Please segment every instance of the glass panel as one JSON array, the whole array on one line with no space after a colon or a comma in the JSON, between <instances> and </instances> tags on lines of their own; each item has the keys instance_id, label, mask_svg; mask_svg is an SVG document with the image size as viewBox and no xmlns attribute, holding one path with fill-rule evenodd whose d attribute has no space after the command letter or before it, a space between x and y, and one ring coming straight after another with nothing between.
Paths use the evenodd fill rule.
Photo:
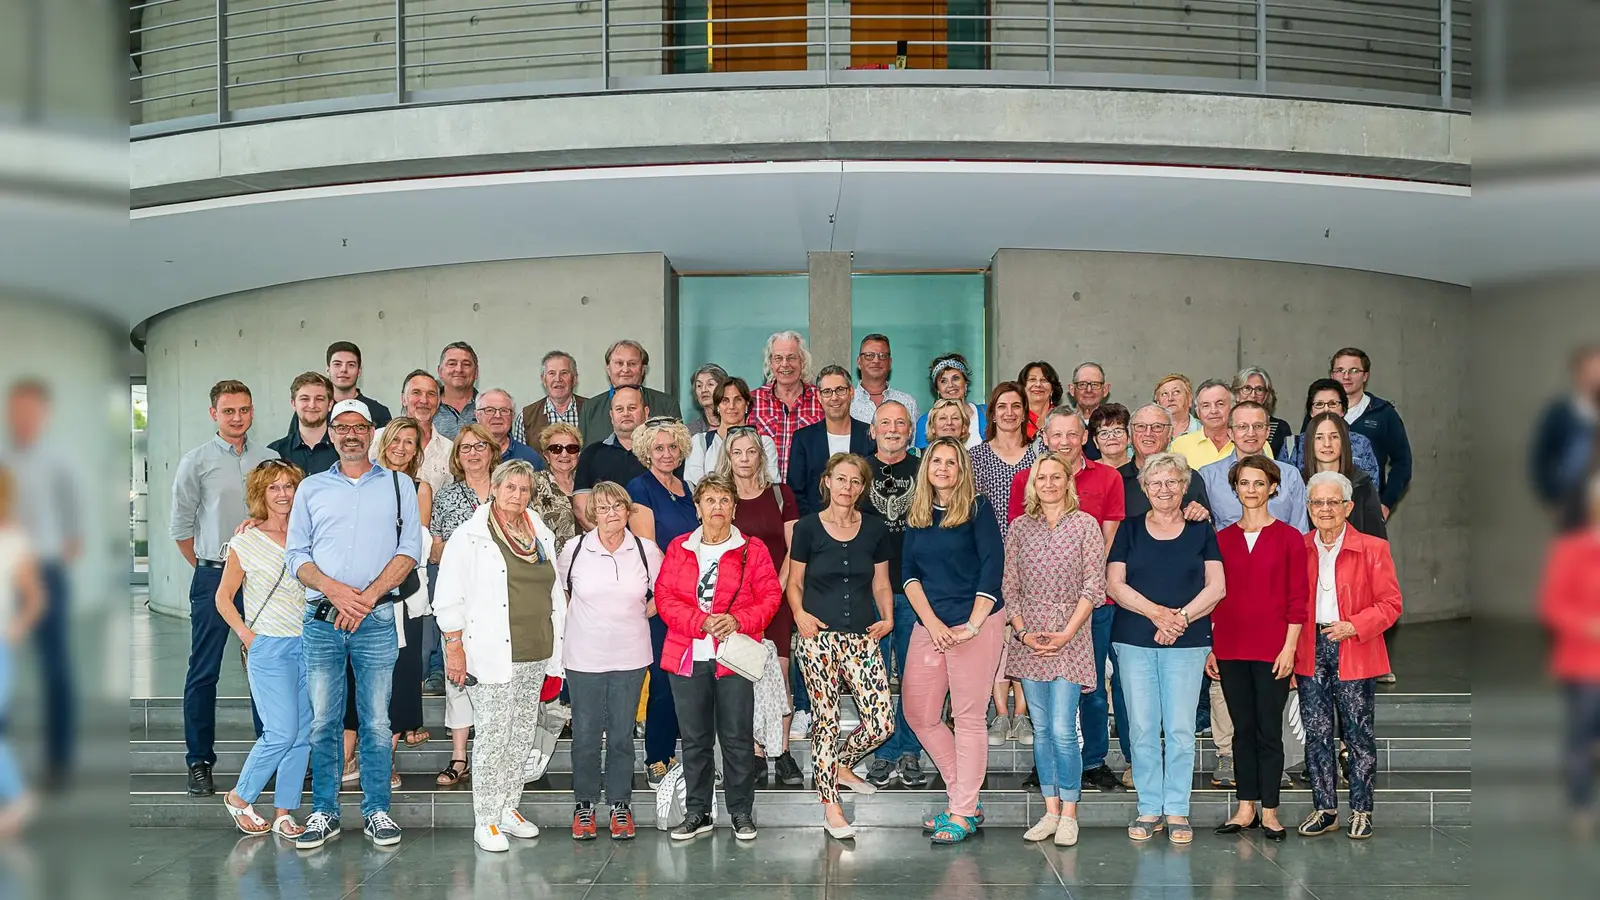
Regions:
<instances>
[{"instance_id":1,"label":"glass panel","mask_svg":"<svg viewBox=\"0 0 1600 900\"><path fill-rule=\"evenodd\" d=\"M753 389L762 382L763 354L767 338L777 331L794 330L808 336L809 299L808 277L804 274L765 276L693 276L679 278L679 371L678 397L687 417L694 415L694 402L690 382L696 369L707 362L717 363L731 374L744 378Z\"/></svg>"},{"instance_id":2,"label":"glass panel","mask_svg":"<svg viewBox=\"0 0 1600 900\"><path fill-rule=\"evenodd\" d=\"M130 414L132 459L130 471L129 517L132 572L139 577L148 572L148 518L147 511L148 489L147 424L148 411L147 386L142 383L131 384L131 401Z\"/></svg>"},{"instance_id":3,"label":"glass panel","mask_svg":"<svg viewBox=\"0 0 1600 900\"><path fill-rule=\"evenodd\" d=\"M931 406L932 396L927 371L933 357L951 351L963 353L973 368L969 400L982 404L989 384L985 362L986 335L985 324L986 283L983 273L907 274L855 275L852 280L852 344L857 347L865 335L876 332L889 336L896 369L890 384L912 395L923 413Z\"/></svg>"}]
</instances>

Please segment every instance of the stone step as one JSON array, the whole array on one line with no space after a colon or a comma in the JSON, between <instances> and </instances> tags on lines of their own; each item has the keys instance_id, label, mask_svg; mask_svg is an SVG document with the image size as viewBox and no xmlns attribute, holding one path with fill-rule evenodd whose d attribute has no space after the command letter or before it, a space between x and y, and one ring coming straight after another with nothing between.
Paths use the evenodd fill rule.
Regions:
<instances>
[{"instance_id":1,"label":"stone step","mask_svg":"<svg viewBox=\"0 0 1600 900\"><path fill-rule=\"evenodd\" d=\"M1375 778L1375 820L1376 826L1471 825L1471 773L1467 771L1408 771L1380 773ZM217 777L218 797L188 798L183 775L138 774L130 776L130 825L229 828L220 794L233 786L232 775ZM403 775L403 785L392 796L391 812L402 827L470 827L473 823L470 785L440 789L428 775ZM926 789L889 788L869 797L844 793L846 813L861 826L917 827L923 818L944 808L943 786L935 775ZM1027 827L1044 813L1041 796L1021 789L1022 774L992 772L985 783L983 802L988 826ZM821 817L815 793L809 789L758 785L755 808L758 824L773 827L820 825ZM571 779L569 775L551 774L525 789L520 810L554 837L564 836L572 815ZM1120 790L1110 793L1086 792L1079 804L1079 820L1087 827L1121 827L1136 815L1136 794ZM1190 815L1197 826L1209 827L1229 815L1236 798L1231 791L1212 788L1204 776L1195 776ZM654 794L636 777L633 806L641 828L655 824ZM1310 790L1298 788L1284 791L1285 820L1297 819L1311 808ZM360 830L359 792L342 789L340 797L342 824ZM257 810L270 810L270 791L258 800ZM725 800L718 790L719 809Z\"/></svg>"},{"instance_id":2,"label":"stone step","mask_svg":"<svg viewBox=\"0 0 1600 900\"><path fill-rule=\"evenodd\" d=\"M1384 723L1377 728L1378 771L1467 770L1471 765L1471 735L1469 725L1426 726ZM169 728L137 729L129 745L131 774L166 774L184 771L186 754L181 729ZM402 774L435 774L449 762L453 751L444 729L433 729L434 738L415 748L400 746L395 763ZM216 744L216 773L238 773L252 745L248 726L227 728ZM990 749L989 772L1027 772L1033 765L1033 748L1012 742ZM1197 738L1197 771L1210 772L1215 767L1215 744L1209 737ZM563 738L558 743L550 768L551 773L571 773L570 740ZM808 740L791 741L791 752L804 770L811 766L811 746ZM1124 765L1119 738L1111 738L1111 766L1119 769ZM639 772L643 772L643 740L634 741ZM923 761L931 772L931 762Z\"/></svg>"}]
</instances>

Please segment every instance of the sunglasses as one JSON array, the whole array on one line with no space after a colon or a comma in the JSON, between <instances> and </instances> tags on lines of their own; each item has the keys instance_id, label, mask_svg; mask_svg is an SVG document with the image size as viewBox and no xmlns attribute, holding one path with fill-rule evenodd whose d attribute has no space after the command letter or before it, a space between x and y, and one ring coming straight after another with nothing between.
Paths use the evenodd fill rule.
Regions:
<instances>
[{"instance_id":1,"label":"sunglasses","mask_svg":"<svg viewBox=\"0 0 1600 900\"><path fill-rule=\"evenodd\" d=\"M675 423L679 421L676 417L668 416L655 416L646 420L644 424L649 427L655 427Z\"/></svg>"},{"instance_id":2,"label":"sunglasses","mask_svg":"<svg viewBox=\"0 0 1600 900\"><path fill-rule=\"evenodd\" d=\"M746 424L729 427L727 434L729 438L742 434L758 434L758 430L753 426Z\"/></svg>"},{"instance_id":3,"label":"sunglasses","mask_svg":"<svg viewBox=\"0 0 1600 900\"><path fill-rule=\"evenodd\" d=\"M547 452L556 455L566 454L569 455L578 455L581 451L581 447L577 444L550 444L545 447Z\"/></svg>"}]
</instances>

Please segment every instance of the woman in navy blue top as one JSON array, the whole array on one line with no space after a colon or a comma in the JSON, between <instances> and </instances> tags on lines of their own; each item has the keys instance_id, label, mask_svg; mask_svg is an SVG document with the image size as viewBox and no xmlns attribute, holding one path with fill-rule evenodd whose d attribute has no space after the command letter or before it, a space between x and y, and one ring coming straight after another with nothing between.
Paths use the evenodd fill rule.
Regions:
<instances>
[{"instance_id":1,"label":"woman in navy blue top","mask_svg":"<svg viewBox=\"0 0 1600 900\"><path fill-rule=\"evenodd\" d=\"M902 589L920 622L912 632L902 684L902 705L905 717L947 784L948 810L925 824L935 843L956 843L971 835L982 820L978 796L987 768L987 709L1004 641L1002 540L992 506L976 490L970 458L962 442L945 436L932 442L920 465L902 548ZM940 715L948 695L955 732L944 725Z\"/></svg>"},{"instance_id":2,"label":"woman in navy blue top","mask_svg":"<svg viewBox=\"0 0 1600 900\"><path fill-rule=\"evenodd\" d=\"M1115 536L1108 559L1108 593L1118 606L1112 626L1112 648L1126 702L1134 782L1138 790L1138 818L1127 828L1130 838L1143 842L1166 828L1173 843L1188 844L1194 836L1188 817L1194 766L1194 734L1197 704L1211 642L1210 612L1224 596L1224 577L1218 540L1210 523L1186 521L1181 510L1192 471L1182 456L1163 452L1149 457L1138 477L1152 509L1144 515L1125 520Z\"/></svg>"},{"instance_id":3,"label":"woman in navy blue top","mask_svg":"<svg viewBox=\"0 0 1600 900\"><path fill-rule=\"evenodd\" d=\"M690 449L690 434L681 421L668 417L651 418L634 431L633 451L648 470L629 481L625 487L634 504L628 525L635 535L667 548L675 537L693 532L700 522L689 487L676 473ZM678 721L670 685L659 661L668 630L651 604L648 608L653 650L645 725L646 773L652 787L666 774L678 740Z\"/></svg>"}]
</instances>

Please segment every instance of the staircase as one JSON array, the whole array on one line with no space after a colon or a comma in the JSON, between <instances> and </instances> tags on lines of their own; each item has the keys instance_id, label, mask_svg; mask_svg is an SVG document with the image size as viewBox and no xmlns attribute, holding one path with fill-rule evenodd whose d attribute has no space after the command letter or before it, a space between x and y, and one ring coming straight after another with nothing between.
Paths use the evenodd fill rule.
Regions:
<instances>
[{"instance_id":1,"label":"staircase","mask_svg":"<svg viewBox=\"0 0 1600 900\"><path fill-rule=\"evenodd\" d=\"M1378 752L1375 821L1380 826L1471 825L1471 695L1462 693L1404 693L1380 691L1376 714ZM228 826L220 797L233 783L253 742L248 702L244 697L218 699L216 798L187 797L181 698L154 698L130 700L130 816L133 826ZM471 782L450 789L435 786L434 777L451 756L448 732L434 724L431 739L418 748L399 748L396 761L403 785L392 794L391 813L405 827L471 827ZM988 825L1025 828L1044 813L1041 796L1020 787L1033 764L1032 748L1009 744L991 749L983 799ZM930 784L924 789L909 790L896 783L872 796L844 795L847 812L858 825L916 827L925 815L943 808L943 787L930 761L923 757ZM540 826L565 828L572 814L570 740L562 739L545 777L526 786L521 811ZM822 818L812 789L785 787L770 778L757 784L756 814L759 824L772 827L817 825ZM1234 792L1210 786L1216 750L1209 738L1200 738L1191 814L1197 825L1220 822L1230 813ZM1083 826L1123 826L1136 815L1136 795L1122 790L1110 794L1086 790L1078 808ZM654 825L654 793L644 784L642 741L636 741L638 765L633 803L640 826ZM1284 792L1285 821L1296 821L1311 809L1310 791L1299 785ZM359 790L341 791L342 817L359 822ZM794 741L790 748L809 780L811 757L809 741ZM443 698L425 697L424 721L443 722ZM854 726L855 710L847 696L841 703L844 730ZM1117 769L1124 767L1117 738L1112 737L1110 764ZM270 787L256 805L265 816L271 809ZM310 778L302 812L309 811Z\"/></svg>"}]
</instances>

